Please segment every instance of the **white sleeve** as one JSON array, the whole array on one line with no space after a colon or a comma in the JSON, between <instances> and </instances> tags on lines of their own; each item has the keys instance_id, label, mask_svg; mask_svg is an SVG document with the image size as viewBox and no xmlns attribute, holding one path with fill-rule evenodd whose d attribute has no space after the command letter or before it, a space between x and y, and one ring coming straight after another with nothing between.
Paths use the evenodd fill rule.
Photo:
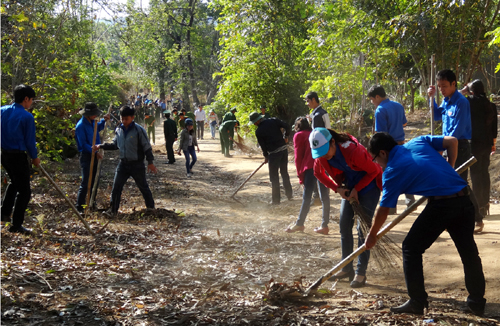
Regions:
<instances>
[{"instance_id":1,"label":"white sleeve","mask_svg":"<svg viewBox=\"0 0 500 326\"><path fill-rule=\"evenodd\" d=\"M327 113L322 116L322 117L324 121L325 127L325 128L330 129L331 129L331 125L329 117L329 114Z\"/></svg>"}]
</instances>

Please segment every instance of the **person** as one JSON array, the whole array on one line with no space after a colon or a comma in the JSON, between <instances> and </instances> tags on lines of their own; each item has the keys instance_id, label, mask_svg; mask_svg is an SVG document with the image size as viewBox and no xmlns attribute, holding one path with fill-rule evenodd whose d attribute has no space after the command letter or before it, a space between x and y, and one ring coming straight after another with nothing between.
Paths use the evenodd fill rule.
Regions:
<instances>
[{"instance_id":1,"label":"person","mask_svg":"<svg viewBox=\"0 0 500 326\"><path fill-rule=\"evenodd\" d=\"M293 138L295 163L299 183L304 185L302 203L298 218L294 225L287 228L285 232L289 233L298 232L303 232L305 228L304 223L310 208L313 191L317 187L319 188L320 198L322 205L322 223L320 228L315 228L315 233L319 229L327 230L328 226L330 213L330 204L329 189L317 180L314 174L314 159L312 158L311 149L309 143L309 136L312 130L306 117L298 117L295 122L295 133Z\"/></svg>"},{"instance_id":2,"label":"person","mask_svg":"<svg viewBox=\"0 0 500 326\"><path fill-rule=\"evenodd\" d=\"M234 133L234 129L238 126L239 126L239 122L236 120L229 120L222 123L219 129L220 140L222 153L225 157L232 157L229 153L230 141L232 141L232 137L230 135L232 130Z\"/></svg>"},{"instance_id":3,"label":"person","mask_svg":"<svg viewBox=\"0 0 500 326\"><path fill-rule=\"evenodd\" d=\"M207 120L206 113L203 109L202 103L198 105L198 109L199 110L195 111L195 116L197 127L197 138L203 140L204 132L204 128L206 120Z\"/></svg>"},{"instance_id":4,"label":"person","mask_svg":"<svg viewBox=\"0 0 500 326\"><path fill-rule=\"evenodd\" d=\"M160 100L160 107L162 112L166 111L166 105L165 100Z\"/></svg>"},{"instance_id":5,"label":"person","mask_svg":"<svg viewBox=\"0 0 500 326\"><path fill-rule=\"evenodd\" d=\"M177 127L179 124L179 117L177 108L174 107L172 111L171 110L172 116L172 117Z\"/></svg>"},{"instance_id":6,"label":"person","mask_svg":"<svg viewBox=\"0 0 500 326\"><path fill-rule=\"evenodd\" d=\"M215 139L217 125L219 124L218 116L217 115L213 109L210 109L209 115L208 117L210 121L209 124L210 124L211 134L211 138L214 139Z\"/></svg>"},{"instance_id":7,"label":"person","mask_svg":"<svg viewBox=\"0 0 500 326\"><path fill-rule=\"evenodd\" d=\"M186 109L183 108L181 111L181 112L183 115L184 119L190 118L193 121L195 121L195 117L193 113L191 112L187 112ZM193 129L195 134L196 134L196 125L193 125ZM185 126L184 125L180 128L183 129L184 129Z\"/></svg>"},{"instance_id":8,"label":"person","mask_svg":"<svg viewBox=\"0 0 500 326\"><path fill-rule=\"evenodd\" d=\"M496 149L497 127L498 127L497 110L495 104L489 101L485 93L483 84L481 80L477 79L465 86L461 92L465 95L470 94L467 98L469 102L471 110L471 152L477 160L475 164L471 166L470 170L472 185L477 201L480 215L476 216L476 225L475 232L482 232L485 224L481 218L487 215L489 210L490 186L489 163L490 165L490 154L494 153Z\"/></svg>"},{"instance_id":9,"label":"person","mask_svg":"<svg viewBox=\"0 0 500 326\"><path fill-rule=\"evenodd\" d=\"M457 249L464 267L466 287L469 293L467 300L467 309L477 315L483 315L486 301L484 297L485 289L485 280L477 247L473 237L474 221L474 208L469 196L469 189L466 182L453 170L457 156L459 141L453 136L420 136L401 146L387 133L377 133L369 140L369 151L375 162L384 168L383 179L383 191L381 201L365 243L367 249L373 248L377 241L377 234L387 218L389 208L394 207L400 193L411 193L428 197L427 205L415 220L402 244L404 274L408 293L410 299L403 305L391 308L391 312L404 313L423 314L424 308L428 307L428 296L425 290L422 260L423 253L433 244L443 231L447 230ZM448 152L447 162L438 152L445 150Z\"/></svg>"},{"instance_id":10,"label":"person","mask_svg":"<svg viewBox=\"0 0 500 326\"><path fill-rule=\"evenodd\" d=\"M261 114L264 115L264 119L270 119L271 117L269 113L267 112L266 111L266 107L267 109L266 105L262 105L260 106Z\"/></svg>"},{"instance_id":11,"label":"person","mask_svg":"<svg viewBox=\"0 0 500 326\"><path fill-rule=\"evenodd\" d=\"M102 114L102 111L98 109L97 105L89 101L79 113L82 117L75 126L75 136L78 150L81 154L79 159L82 177L77 197L77 203L76 207L79 212L83 212L86 201L88 184L90 176L90 169L93 152L92 148L93 144L94 124L97 123L96 145L100 143L100 137L99 132L104 129L105 124L110 118L109 113L102 118L99 123L95 122L97 117ZM102 159L102 155L97 151L92 170L92 185L94 185L97 172L98 160Z\"/></svg>"},{"instance_id":12,"label":"person","mask_svg":"<svg viewBox=\"0 0 500 326\"><path fill-rule=\"evenodd\" d=\"M316 92L309 92L306 96L306 101L307 105L312 111L309 116L311 121L311 125L313 129L320 127L330 129L331 127L329 116L327 111L322 108L320 104L318 96Z\"/></svg>"},{"instance_id":13,"label":"person","mask_svg":"<svg viewBox=\"0 0 500 326\"><path fill-rule=\"evenodd\" d=\"M178 155L181 155L181 149L183 152L185 157L186 163L187 177L191 177L193 173L192 169L196 162L197 158L195 150L195 145L199 154L200 150L195 136L194 125L194 121L190 118L185 119L185 120L185 128L182 130L180 138L178 151ZM191 155L192 160L189 159Z\"/></svg>"},{"instance_id":14,"label":"person","mask_svg":"<svg viewBox=\"0 0 500 326\"><path fill-rule=\"evenodd\" d=\"M340 209L340 219L339 223L341 238L342 260L353 252L354 243L352 231L355 213L350 201L354 200L360 204L371 221L379 199L382 186L382 172L381 167L374 163L366 148L359 143L356 138L346 133L338 133L333 130L320 127L312 131L309 138L312 156L314 160L314 174L320 182L337 193L342 197ZM366 272L370 256L370 251L364 251L358 258L356 271L354 272L352 261L334 276L335 279L349 278L350 286L354 288L363 287L367 281ZM358 220L357 230L358 234L358 247L364 243L365 239ZM322 233L320 229L316 232L325 234L329 233L327 227Z\"/></svg>"},{"instance_id":15,"label":"person","mask_svg":"<svg viewBox=\"0 0 500 326\"><path fill-rule=\"evenodd\" d=\"M9 232L31 235L31 230L25 228L23 225L25 213L31 196L30 179L30 171L31 165L40 166L40 159L38 158L36 144L36 131L34 118L32 114L28 111L32 105L37 93L29 86L21 84L14 88L14 103L1 107L1 164L9 176L10 182L6 188L1 208L1 219L2 223L11 222L11 213L12 215L12 223Z\"/></svg>"},{"instance_id":16,"label":"person","mask_svg":"<svg viewBox=\"0 0 500 326\"><path fill-rule=\"evenodd\" d=\"M471 146L470 142L472 133L471 118L469 102L457 89L456 75L450 70L442 70L437 73L437 85L444 98L439 107L434 99L433 103L434 115L434 120L438 121L442 121L442 136L452 136L458 139L459 143L457 157L454 168L459 167L471 157ZM476 220L482 220L483 216L481 215L475 194L471 191L470 198L475 208ZM436 91L435 86L429 86L428 93L430 97L434 96ZM468 177L468 169L460 175L467 183Z\"/></svg>"},{"instance_id":17,"label":"person","mask_svg":"<svg viewBox=\"0 0 500 326\"><path fill-rule=\"evenodd\" d=\"M164 111L165 116L164 125L164 135L166 144L166 148L168 160L165 164L175 164L175 158L173 146L174 142L176 141L178 136L177 131L177 126L175 122L170 117L170 111Z\"/></svg>"},{"instance_id":18,"label":"person","mask_svg":"<svg viewBox=\"0 0 500 326\"><path fill-rule=\"evenodd\" d=\"M384 88L380 85L373 85L368 92L368 96L372 104L376 107L375 116L375 132L388 132L398 143L400 145L404 144L405 140L405 133L404 128L407 124L404 107L399 103L388 99ZM415 197L410 194L405 194L407 207L408 207L415 202Z\"/></svg>"},{"instance_id":19,"label":"person","mask_svg":"<svg viewBox=\"0 0 500 326\"><path fill-rule=\"evenodd\" d=\"M229 112L228 112L223 116L222 123L223 123L226 121L233 120L237 120L235 114L237 111L236 107L232 107ZM232 150L234 149L232 139L234 139L234 129L230 131L230 145L229 149Z\"/></svg>"},{"instance_id":20,"label":"person","mask_svg":"<svg viewBox=\"0 0 500 326\"><path fill-rule=\"evenodd\" d=\"M288 152L287 147L288 137L291 131L289 125L278 119L264 119L264 116L256 112L252 112L249 116L249 125L253 124L257 126L255 134L262 151L265 158L265 163L269 163L269 176L272 187L272 198L271 205L280 205L280 188L279 173L281 175L286 196L291 201L293 193L289 175L287 170L288 164ZM285 129L285 139L283 135L281 128Z\"/></svg>"},{"instance_id":21,"label":"person","mask_svg":"<svg viewBox=\"0 0 500 326\"><path fill-rule=\"evenodd\" d=\"M119 150L119 155L120 161L116 169L113 184L109 210L104 214L112 218L118 213L123 188L129 177L132 177L143 196L147 210L153 210L155 206L154 200L146 178L146 167L144 164L144 157L148 161L147 172L157 173L157 169L154 164L154 158L151 145L148 139L146 131L142 126L134 122L135 110L128 106L124 106L120 109L121 123L115 130L115 137L111 143L99 144L94 146L95 152L101 148L105 150Z\"/></svg>"},{"instance_id":22,"label":"person","mask_svg":"<svg viewBox=\"0 0 500 326\"><path fill-rule=\"evenodd\" d=\"M149 107L145 109L145 123L147 127L147 133L148 139L152 139L153 143L154 146L155 144L155 121L156 121L154 109L150 103Z\"/></svg>"}]
</instances>

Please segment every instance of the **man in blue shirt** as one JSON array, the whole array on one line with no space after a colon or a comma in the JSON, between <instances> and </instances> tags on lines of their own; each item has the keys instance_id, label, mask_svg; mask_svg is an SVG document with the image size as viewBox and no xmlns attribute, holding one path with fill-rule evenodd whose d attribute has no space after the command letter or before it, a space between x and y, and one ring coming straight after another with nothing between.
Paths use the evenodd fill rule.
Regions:
<instances>
[{"instance_id":1,"label":"man in blue shirt","mask_svg":"<svg viewBox=\"0 0 500 326\"><path fill-rule=\"evenodd\" d=\"M459 167L471 157L471 145L472 127L469 101L457 90L456 77L454 73L450 70L443 70L438 72L437 77L437 85L444 98L440 106L434 101L434 119L438 121L442 120L442 134L445 136L452 136L458 139L458 151L455 166L455 168ZM470 197L475 208L475 212L476 220L482 221L483 217L479 210L476 197L472 191ZM428 90L428 95L432 97L436 94L435 86L430 86ZM460 175L466 182L468 179L468 169Z\"/></svg>"},{"instance_id":2,"label":"man in blue shirt","mask_svg":"<svg viewBox=\"0 0 500 326\"><path fill-rule=\"evenodd\" d=\"M86 204L87 191L90 174L90 169L92 154L94 153L92 150L95 119L102 113L95 103L89 102L85 104L85 107L78 113L82 115L82 117L76 125L75 134L78 150L80 153L80 164L82 176L77 198L77 208L80 212L84 211L83 205ZM100 143L99 131L104 130L105 122L110 119L110 115L108 113L97 125L96 144ZM102 155L97 152L92 172L92 185L94 184L97 171L98 160L102 159Z\"/></svg>"},{"instance_id":3,"label":"man in blue shirt","mask_svg":"<svg viewBox=\"0 0 500 326\"><path fill-rule=\"evenodd\" d=\"M368 96L372 104L376 107L375 116L375 132L388 132L396 141L400 145L404 144L405 140L405 135L404 128L407 124L404 107L399 103L392 101L388 99L384 88L380 85L373 85L368 92ZM410 194L406 194L406 205L409 206L415 202L415 197ZM395 208L393 213L396 213Z\"/></svg>"},{"instance_id":4,"label":"man in blue shirt","mask_svg":"<svg viewBox=\"0 0 500 326\"><path fill-rule=\"evenodd\" d=\"M408 292L410 299L402 306L390 308L394 313L406 313L423 314L424 308L428 307L427 295L424 284L422 256L443 231L447 230L456 246L464 266L466 287L469 293L467 300L467 309L477 315L483 315L486 301L484 298L485 282L481 261L473 235L474 227L474 208L469 196L469 189L466 182L453 169L457 157L458 143L456 138L448 136L420 136L400 146L388 133L377 133L370 139L369 150L375 161L384 168L382 198L365 243L367 249L371 249L376 244L378 232L386 220L390 208L395 206L400 193L416 194L428 197L427 205L415 221L402 244L404 273ZM438 152L448 150L448 162Z\"/></svg>"},{"instance_id":5,"label":"man in blue shirt","mask_svg":"<svg viewBox=\"0 0 500 326\"><path fill-rule=\"evenodd\" d=\"M1 163L9 176L11 181L6 189L1 208L1 218L2 222L11 222L10 218L12 213L12 225L8 231L30 235L31 231L23 227L24 215L31 196L30 181L30 163L38 167L40 164L40 160L37 156L35 133L36 133L34 118L32 114L27 111L31 106L36 95L34 90L30 86L22 85L17 85L14 90L14 99L15 103L1 107Z\"/></svg>"}]
</instances>

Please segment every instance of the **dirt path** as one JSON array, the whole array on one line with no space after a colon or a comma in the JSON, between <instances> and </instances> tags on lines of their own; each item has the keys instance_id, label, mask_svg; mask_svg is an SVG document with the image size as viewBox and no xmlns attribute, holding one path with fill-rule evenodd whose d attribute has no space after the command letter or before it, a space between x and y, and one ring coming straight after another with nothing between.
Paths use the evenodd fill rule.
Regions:
<instances>
[{"instance_id":1,"label":"dirt path","mask_svg":"<svg viewBox=\"0 0 500 326\"><path fill-rule=\"evenodd\" d=\"M388 270L382 270L372 261L369 265L367 287L352 291L347 282L325 283L317 296L301 300L270 300L265 289L271 279L292 285L296 280L306 285L315 280L340 261L340 238L338 226L339 197L332 193L332 215L329 236L317 235L312 230L321 223L321 206L312 206L302 234L288 234L282 231L297 218L301 202L301 193L293 163L288 163L295 198L278 206L269 206L271 190L266 165L261 169L236 196L244 206L228 198L238 186L262 161L263 157L249 157L236 152L233 158L223 158L218 140L210 140L208 131L200 142L200 150L192 178L187 178L183 158L178 155L175 165L166 165L166 156L161 128L156 129L155 161L160 173L147 177L160 213L149 217L144 210L144 201L131 179L126 185L123 193L119 216L110 222L97 211L87 218L94 230L105 229L97 240L91 238L42 177L33 180L33 196L25 223L35 230L35 235L28 238L2 231L2 324L61 325L65 324L110 325L229 325L314 325L318 324L341 325L415 325L431 319L440 325L471 324L496 325L500 320L500 263L498 258L500 226L500 206L492 203L491 214L485 221L485 232L476 236L487 281L487 300L486 319L461 313L459 309L466 297L462 266L450 237L445 232L424 255L424 271L432 309L424 316L392 315L387 308L405 301L406 294L402 268L397 265ZM59 164L50 164L50 171L69 197L76 201L79 179L78 158ZM106 152L98 201L99 207L107 207L117 160L117 152ZM389 234L400 245L417 213L412 213ZM404 211L404 198L400 197L398 212ZM186 213L177 217L173 210Z\"/></svg>"}]
</instances>

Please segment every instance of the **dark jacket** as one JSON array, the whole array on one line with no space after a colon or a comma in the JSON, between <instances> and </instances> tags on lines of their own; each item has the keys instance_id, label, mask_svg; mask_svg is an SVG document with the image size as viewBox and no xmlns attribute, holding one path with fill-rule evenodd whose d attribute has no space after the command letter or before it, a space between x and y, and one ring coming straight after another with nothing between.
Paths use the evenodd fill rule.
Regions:
<instances>
[{"instance_id":1,"label":"dark jacket","mask_svg":"<svg viewBox=\"0 0 500 326\"><path fill-rule=\"evenodd\" d=\"M114 150L119 149L120 154L120 158L129 161L143 161L145 156L149 164L153 164L154 157L152 152L152 148L148 139L146 131L143 127L133 122L126 131L122 124L115 129L115 136L112 143L101 144L101 148L105 150Z\"/></svg>"},{"instance_id":2,"label":"dark jacket","mask_svg":"<svg viewBox=\"0 0 500 326\"><path fill-rule=\"evenodd\" d=\"M189 132L185 127L181 132L179 144L179 149L182 149L183 151L187 151L189 146ZM191 130L193 130L192 137L192 145L194 146L198 146L197 140L196 138L196 134L194 131L194 129Z\"/></svg>"},{"instance_id":3,"label":"dark jacket","mask_svg":"<svg viewBox=\"0 0 500 326\"><path fill-rule=\"evenodd\" d=\"M171 138L169 139L174 139L178 138L177 127L175 121L169 118L164 121L164 133L165 139Z\"/></svg>"},{"instance_id":4,"label":"dark jacket","mask_svg":"<svg viewBox=\"0 0 500 326\"><path fill-rule=\"evenodd\" d=\"M310 115L312 123L311 125L312 129L320 127L327 128L331 128L329 121L329 119L328 112L325 110L320 106L317 106ZM325 120L327 120L328 121L328 125L326 125ZM326 119L324 116L326 113Z\"/></svg>"},{"instance_id":5,"label":"dark jacket","mask_svg":"<svg viewBox=\"0 0 500 326\"><path fill-rule=\"evenodd\" d=\"M256 137L265 157L269 156L269 153L285 145L286 145L281 128L285 129L285 135L287 138L290 134L291 130L288 124L280 120L275 118L261 120L258 126L256 132Z\"/></svg>"},{"instance_id":6,"label":"dark jacket","mask_svg":"<svg viewBox=\"0 0 500 326\"><path fill-rule=\"evenodd\" d=\"M479 96L472 96L468 97L471 111L471 118L472 134L471 141L472 145L490 147L493 145L493 139L497 137L497 128L498 124L497 119L497 112L495 104L491 103L483 94Z\"/></svg>"}]
</instances>

